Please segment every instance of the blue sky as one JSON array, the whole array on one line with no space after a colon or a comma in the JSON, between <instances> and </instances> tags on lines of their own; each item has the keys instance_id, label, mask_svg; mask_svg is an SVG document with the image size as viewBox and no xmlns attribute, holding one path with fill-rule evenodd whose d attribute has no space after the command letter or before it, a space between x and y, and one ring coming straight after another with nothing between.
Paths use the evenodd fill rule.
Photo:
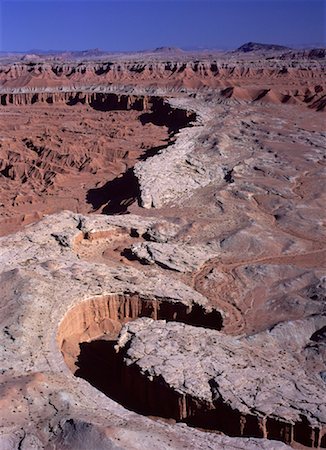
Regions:
<instances>
[{"instance_id":1,"label":"blue sky","mask_svg":"<svg viewBox=\"0 0 326 450\"><path fill-rule=\"evenodd\" d=\"M208 48L234 48L247 41L299 45L305 45L325 42L325 0L160 0L103 0L99 1L81 0L40 0L36 1L22 0L0 0L0 51L15 51L36 49L78 50L97 47L102 49L116 51L131 51L155 48L161 46Z\"/></svg>"}]
</instances>

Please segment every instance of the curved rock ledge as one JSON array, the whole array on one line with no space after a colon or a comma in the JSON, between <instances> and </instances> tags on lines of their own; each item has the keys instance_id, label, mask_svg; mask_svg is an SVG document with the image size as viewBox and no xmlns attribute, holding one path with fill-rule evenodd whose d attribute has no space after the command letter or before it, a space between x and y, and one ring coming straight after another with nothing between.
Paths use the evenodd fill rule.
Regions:
<instances>
[{"instance_id":1,"label":"curved rock ledge","mask_svg":"<svg viewBox=\"0 0 326 450\"><path fill-rule=\"evenodd\" d=\"M324 386L321 379L318 383L300 367L306 360L299 355L303 348L307 346L307 333L313 338L325 322L322 318L293 323L291 336L298 341L291 347L291 355L285 352L283 334L289 325L278 326L268 335L261 334L249 339L236 339L211 331L196 330L193 326L214 329L221 329L221 317L218 312L205 312L202 307L187 308L182 304L147 298L135 295L115 295L83 301L68 312L60 324L57 339L66 363L75 375L85 379L107 395L138 413L175 419L202 428L219 430L231 436L264 438L281 440L289 444L297 443L317 448L326 446L326 411L323 399ZM122 325L141 317L151 317L124 327L121 332ZM280 370L269 373L272 364L278 364ZM166 323L166 321L182 322L193 327ZM308 405L312 398L316 399L316 407ZM158 320L157 325L152 324L152 320Z\"/></svg>"},{"instance_id":2,"label":"curved rock ledge","mask_svg":"<svg viewBox=\"0 0 326 450\"><path fill-rule=\"evenodd\" d=\"M125 372L138 373L138 378L142 377L142 393L138 397L155 398L154 391L160 396L160 387L169 391L171 399L170 408L170 416L188 423L210 429L217 429L231 435L261 437L281 440L290 444L297 442L309 447L325 447L326 441L324 386L321 378L317 384L314 376L310 376L303 370L307 353L302 358L301 353L309 341L306 336L326 323L324 319L320 319L280 325L270 332L259 334L251 338L234 339L214 331L203 331L177 324L155 323L147 319L129 324L122 330L118 343L120 357L126 366ZM297 341L291 345L292 356L285 352L284 333L291 331L291 338ZM314 411L305 409L312 400L317 402ZM173 336L174 347L162 344ZM153 348L153 341L162 343L158 351ZM124 390L128 389L128 375ZM271 369L276 363L279 370ZM151 393L146 397L146 388ZM143 404L139 398L137 404ZM91 352L90 344L87 352Z\"/></svg>"},{"instance_id":3,"label":"curved rock ledge","mask_svg":"<svg viewBox=\"0 0 326 450\"><path fill-rule=\"evenodd\" d=\"M145 298L136 294L113 294L104 297L91 299L81 302L67 313L59 325L58 337L57 338L59 347L69 368L74 371L74 363L77 359L79 354L79 345L83 342L91 341L104 335L107 339L116 340L123 324L141 317L149 317L155 320L163 320L181 322L206 328L217 329L222 329L222 317L220 312L216 311L208 311L200 305L193 304L187 305L180 302L173 302L162 299Z\"/></svg>"},{"instance_id":4,"label":"curved rock ledge","mask_svg":"<svg viewBox=\"0 0 326 450\"><path fill-rule=\"evenodd\" d=\"M32 427L25 431L27 442L55 442L61 439L70 419L78 429L77 423L95 424L94 433L98 426L121 427L121 420L128 425L129 430L135 424L137 436L148 426L154 434L170 428L144 418L140 419L102 395L80 379L72 376L62 358L60 347L64 350L67 362L74 371L80 341L85 341L79 363L85 355L84 349L91 348L93 338L115 338L123 322L142 315L167 319L175 319L199 325L208 325L203 321L210 317L211 306L203 296L184 284L157 271L143 273L133 268L120 265L109 266L79 259L74 248L87 232L92 234L94 242L101 237L106 239L110 232L114 240L121 232L124 240L126 235L139 236L145 234L161 238L169 233L173 236L177 232L177 228L161 224L161 234L155 220L138 218L134 216L115 217L95 216L87 218L69 213L63 213L57 216L51 216L15 235L0 239L2 272L1 273L3 325L2 346L2 398L8 414L2 418L2 430L9 433L14 443L14 437L24 425L29 415L34 418L37 413L43 418L41 428L32 420ZM181 324L168 324L164 323L167 331L172 326L185 331L188 340L196 328ZM190 400L182 418L189 417L189 410L199 412L202 401ZM228 341L237 348L240 343L239 339L221 335L220 339ZM263 439L259 448L283 448L273 441L266 445ZM143 388L138 392L146 392L148 383L144 374L139 374ZM269 438L285 439L283 432L270 432ZM164 415L180 420L178 407L172 415L167 409ZM285 335L294 336L290 323L284 326ZM215 336L215 330L200 330L208 338ZM201 449L200 439L204 439L207 445L209 434L201 438L194 438ZM245 433L253 437L252 428L244 426ZM199 340L197 345L204 345L209 353L209 344ZM123 292L140 292L135 298ZM85 308L90 297L93 310ZM220 327L221 312L214 319ZM143 339L141 328L134 337ZM128 325L138 327L137 323L145 323L137 320ZM163 343L162 352L174 347L170 347ZM268 338L258 336L262 343L268 342ZM179 428L173 428L172 437L177 435ZM188 431L188 436L197 436L195 431ZM156 386L150 397L155 400ZM122 293L110 298L110 292ZM191 362L193 356L188 358L193 371L195 367ZM154 408L149 413L162 414ZM256 444L251 438L250 444L254 449ZM119 342L124 347L123 333ZM323 438L320 433L313 442ZM215 442L221 442L219 436L215 436ZM254 392L256 388L252 385L249 392ZM149 337L156 339L154 334L149 333ZM176 396L171 392L171 402ZM321 428L316 422L313 427ZM125 358L133 358L130 353ZM214 355L217 348L214 343ZM207 309L209 314L202 314ZM304 439L308 440L306 431Z\"/></svg>"}]
</instances>

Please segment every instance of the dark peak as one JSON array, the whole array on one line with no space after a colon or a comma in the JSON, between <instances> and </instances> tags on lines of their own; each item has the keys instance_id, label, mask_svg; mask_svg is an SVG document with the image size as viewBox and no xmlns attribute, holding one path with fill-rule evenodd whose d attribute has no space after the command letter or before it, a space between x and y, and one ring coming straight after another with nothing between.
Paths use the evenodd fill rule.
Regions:
<instances>
[{"instance_id":1,"label":"dark peak","mask_svg":"<svg viewBox=\"0 0 326 450\"><path fill-rule=\"evenodd\" d=\"M308 57L311 58L325 58L326 56L326 48L313 48L308 51Z\"/></svg>"},{"instance_id":2,"label":"dark peak","mask_svg":"<svg viewBox=\"0 0 326 450\"><path fill-rule=\"evenodd\" d=\"M236 51L237 52L243 52L243 53L259 51L280 51L289 50L289 47L284 46L275 44L267 44L251 42L248 42L239 47Z\"/></svg>"},{"instance_id":3,"label":"dark peak","mask_svg":"<svg viewBox=\"0 0 326 450\"><path fill-rule=\"evenodd\" d=\"M89 49L78 51L72 51L71 53L76 55L87 56L95 56L102 55L104 52L98 48L93 48L95 49Z\"/></svg>"},{"instance_id":4,"label":"dark peak","mask_svg":"<svg viewBox=\"0 0 326 450\"><path fill-rule=\"evenodd\" d=\"M280 58L284 60L289 59L325 59L326 57L326 48L310 48L312 49L297 50L289 51L283 54Z\"/></svg>"},{"instance_id":5,"label":"dark peak","mask_svg":"<svg viewBox=\"0 0 326 450\"><path fill-rule=\"evenodd\" d=\"M177 47L159 47L154 50L154 53L183 53L183 50Z\"/></svg>"}]
</instances>

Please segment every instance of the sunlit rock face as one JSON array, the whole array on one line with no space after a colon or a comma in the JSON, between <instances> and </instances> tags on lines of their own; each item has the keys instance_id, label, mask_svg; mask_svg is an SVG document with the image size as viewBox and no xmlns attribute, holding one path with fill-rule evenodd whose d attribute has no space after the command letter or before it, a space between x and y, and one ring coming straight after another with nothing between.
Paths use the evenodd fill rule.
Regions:
<instances>
[{"instance_id":1,"label":"sunlit rock face","mask_svg":"<svg viewBox=\"0 0 326 450\"><path fill-rule=\"evenodd\" d=\"M76 62L33 61L7 61L0 66L0 234L1 346L0 449L153 449L170 448L273 449L326 447L325 348L325 236L324 232L325 62L323 54L262 47L252 43L236 52L201 58L169 49L145 56L142 63L124 55L123 60Z\"/></svg>"}]
</instances>

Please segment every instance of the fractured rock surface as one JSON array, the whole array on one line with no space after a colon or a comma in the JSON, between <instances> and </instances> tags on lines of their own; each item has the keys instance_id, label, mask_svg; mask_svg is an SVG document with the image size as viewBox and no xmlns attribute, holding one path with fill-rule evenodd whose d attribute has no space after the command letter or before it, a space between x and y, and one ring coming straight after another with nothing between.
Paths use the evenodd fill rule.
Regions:
<instances>
[{"instance_id":1,"label":"fractured rock surface","mask_svg":"<svg viewBox=\"0 0 326 450\"><path fill-rule=\"evenodd\" d=\"M171 388L187 397L195 398L206 407L210 404L213 410L215 404L217 412L226 403L234 412L234 422L237 417L236 410L248 418L259 415L267 417L267 430L259 430L257 425L256 433L271 432L268 428L268 420L282 417L286 420L293 423L301 422L300 418L309 416L309 422L317 424L325 422L325 385L318 371L313 371L310 358L308 345L313 343L312 335L325 326L325 319L313 319L278 325L269 331L249 337L236 338L220 333L172 323L156 322L146 319L128 324L120 335L118 345L127 348L125 357L127 365L136 364L147 377L162 377ZM180 415L197 414L191 411L180 410ZM239 424L234 423L235 431ZM291 334L291 338L285 338Z\"/></svg>"}]
</instances>

